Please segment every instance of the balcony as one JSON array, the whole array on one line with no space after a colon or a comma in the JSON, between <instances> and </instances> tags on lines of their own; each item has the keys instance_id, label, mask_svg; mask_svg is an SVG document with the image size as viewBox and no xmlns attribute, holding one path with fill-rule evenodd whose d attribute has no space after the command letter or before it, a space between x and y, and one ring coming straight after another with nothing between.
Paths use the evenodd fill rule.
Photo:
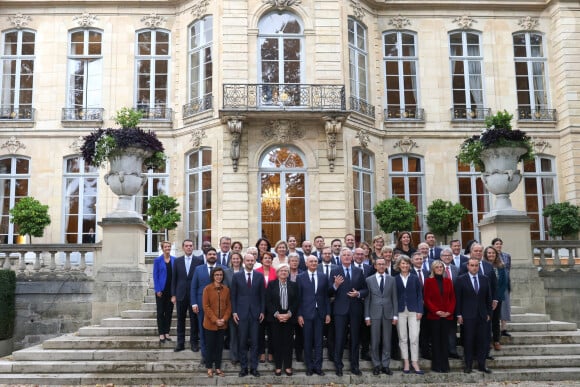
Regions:
<instances>
[{"instance_id":1,"label":"balcony","mask_svg":"<svg viewBox=\"0 0 580 387\"><path fill-rule=\"evenodd\" d=\"M24 107L16 108L13 106L2 106L0 109L0 120L5 121L16 121L14 120L23 121L34 121L35 109L31 107Z\"/></svg>"},{"instance_id":2,"label":"balcony","mask_svg":"<svg viewBox=\"0 0 580 387\"><path fill-rule=\"evenodd\" d=\"M63 108L61 120L64 122L77 121L86 122L84 121L97 122L102 122L104 109L102 108L80 108Z\"/></svg>"},{"instance_id":3,"label":"balcony","mask_svg":"<svg viewBox=\"0 0 580 387\"><path fill-rule=\"evenodd\" d=\"M213 95L209 94L193 100L187 104L183 105L183 118L188 118L195 115L205 111L213 109Z\"/></svg>"},{"instance_id":4,"label":"balcony","mask_svg":"<svg viewBox=\"0 0 580 387\"><path fill-rule=\"evenodd\" d=\"M532 109L528 107L522 107L518 108L517 115L518 120L523 121L543 121L554 122L557 120L556 109Z\"/></svg>"},{"instance_id":5,"label":"balcony","mask_svg":"<svg viewBox=\"0 0 580 387\"><path fill-rule=\"evenodd\" d=\"M400 109L399 107L389 107L384 110L384 115L385 121L399 120L406 121L424 121L424 109L420 108L412 107L408 107L404 109Z\"/></svg>"},{"instance_id":6,"label":"balcony","mask_svg":"<svg viewBox=\"0 0 580 387\"><path fill-rule=\"evenodd\" d=\"M454 107L450 109L451 113L451 121L482 121L489 117L491 113L491 109L487 108L470 108L458 107Z\"/></svg>"},{"instance_id":7,"label":"balcony","mask_svg":"<svg viewBox=\"0 0 580 387\"><path fill-rule=\"evenodd\" d=\"M350 100L350 110L357 112L372 118L374 119L375 117L375 106L370 104L364 100L358 98L351 95Z\"/></svg>"}]
</instances>

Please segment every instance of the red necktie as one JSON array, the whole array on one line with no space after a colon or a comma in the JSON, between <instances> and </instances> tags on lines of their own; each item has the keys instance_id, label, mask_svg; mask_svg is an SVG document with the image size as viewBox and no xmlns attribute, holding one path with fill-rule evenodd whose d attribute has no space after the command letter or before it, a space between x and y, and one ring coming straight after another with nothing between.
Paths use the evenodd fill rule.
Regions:
<instances>
[{"instance_id":1,"label":"red necktie","mask_svg":"<svg viewBox=\"0 0 580 387\"><path fill-rule=\"evenodd\" d=\"M447 266L445 267L447 278L451 279L451 275L450 271L449 266Z\"/></svg>"},{"instance_id":2,"label":"red necktie","mask_svg":"<svg viewBox=\"0 0 580 387\"><path fill-rule=\"evenodd\" d=\"M248 278L247 279L247 287L250 288L251 288L252 284L251 279L251 273L247 273Z\"/></svg>"}]
</instances>

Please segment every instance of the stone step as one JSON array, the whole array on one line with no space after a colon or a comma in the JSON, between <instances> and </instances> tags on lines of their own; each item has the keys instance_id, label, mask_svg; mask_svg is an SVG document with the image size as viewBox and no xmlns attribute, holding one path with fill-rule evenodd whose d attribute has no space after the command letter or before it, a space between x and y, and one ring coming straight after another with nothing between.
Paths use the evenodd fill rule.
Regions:
<instances>
[{"instance_id":1,"label":"stone step","mask_svg":"<svg viewBox=\"0 0 580 387\"><path fill-rule=\"evenodd\" d=\"M510 332L512 336L510 337L502 337L501 342L510 345L531 345L554 344L580 344L580 330L574 331L562 331L540 332Z\"/></svg>"},{"instance_id":2,"label":"stone step","mask_svg":"<svg viewBox=\"0 0 580 387\"><path fill-rule=\"evenodd\" d=\"M154 311L140 310L126 310L121 312L121 317L124 318L156 318L156 312ZM175 312L174 310L174 314L175 316Z\"/></svg>"},{"instance_id":3,"label":"stone step","mask_svg":"<svg viewBox=\"0 0 580 387\"><path fill-rule=\"evenodd\" d=\"M50 359L64 361L72 360L81 361L101 360L118 361L170 361L185 360L192 361L194 354L189 350L178 352L173 352L173 345L168 344L155 350L147 349L142 350L138 349L99 349L45 349L40 345L24 349L13 353L12 358L15 361L43 361ZM229 358L228 352L224 351L225 359Z\"/></svg>"},{"instance_id":4,"label":"stone step","mask_svg":"<svg viewBox=\"0 0 580 387\"><path fill-rule=\"evenodd\" d=\"M514 314L522 314L526 313L526 312L525 308L518 306L511 305L511 313Z\"/></svg>"},{"instance_id":5,"label":"stone step","mask_svg":"<svg viewBox=\"0 0 580 387\"><path fill-rule=\"evenodd\" d=\"M155 301L155 296L154 294L152 295L146 295L144 299L144 302L147 303L154 303L155 305L156 299Z\"/></svg>"},{"instance_id":6,"label":"stone step","mask_svg":"<svg viewBox=\"0 0 580 387\"><path fill-rule=\"evenodd\" d=\"M100 336L98 337L107 336L135 336L156 337L159 341L158 330L156 326L147 326L143 327L135 326L120 326L122 327L114 326L112 327L98 326L81 327L78 332L78 336ZM176 324L171 324L173 325L170 331L171 336L176 336ZM186 335L189 335L190 327L186 327Z\"/></svg>"},{"instance_id":7,"label":"stone step","mask_svg":"<svg viewBox=\"0 0 580 387\"><path fill-rule=\"evenodd\" d=\"M578 326L574 323L555 321L549 321L547 322L532 322L510 323L509 326L509 332L539 332L562 331L576 331Z\"/></svg>"},{"instance_id":8,"label":"stone step","mask_svg":"<svg viewBox=\"0 0 580 387\"><path fill-rule=\"evenodd\" d=\"M556 355L561 356L576 355L580 355L580 344L537 344L535 345L503 345L500 351L493 351L493 356L503 359L503 356L537 356Z\"/></svg>"},{"instance_id":9,"label":"stone step","mask_svg":"<svg viewBox=\"0 0 580 387\"><path fill-rule=\"evenodd\" d=\"M154 303L144 302L141 309L145 311L152 311L156 312L156 304Z\"/></svg>"},{"instance_id":10,"label":"stone step","mask_svg":"<svg viewBox=\"0 0 580 387\"><path fill-rule=\"evenodd\" d=\"M512 313L510 322L508 322L508 327L510 323L526 323L545 322L549 322L551 317L547 314L534 314L530 313L520 314L514 314Z\"/></svg>"}]
</instances>

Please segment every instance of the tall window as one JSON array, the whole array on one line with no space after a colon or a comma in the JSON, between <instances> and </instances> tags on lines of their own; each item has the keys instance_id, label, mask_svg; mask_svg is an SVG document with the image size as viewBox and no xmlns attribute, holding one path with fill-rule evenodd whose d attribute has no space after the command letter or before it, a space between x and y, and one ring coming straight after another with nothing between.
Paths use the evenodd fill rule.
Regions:
<instances>
[{"instance_id":1,"label":"tall window","mask_svg":"<svg viewBox=\"0 0 580 387\"><path fill-rule=\"evenodd\" d=\"M449 33L450 56L452 84L453 111L452 115L454 119L484 119L486 113L484 109L482 72L483 58L479 33L466 31Z\"/></svg>"},{"instance_id":2,"label":"tall window","mask_svg":"<svg viewBox=\"0 0 580 387\"><path fill-rule=\"evenodd\" d=\"M155 171L151 170L144 171L144 176L146 177L146 181L139 194L136 195L136 207L139 212L140 209L144 221L147 221L148 217L146 213L148 208L148 201L150 198L164 194L168 194L169 175L167 172L167 165L163 168ZM165 239L164 231L159 231L155 232L149 228L146 231L146 240L145 253L157 253L159 250L159 243Z\"/></svg>"},{"instance_id":3,"label":"tall window","mask_svg":"<svg viewBox=\"0 0 580 387\"><path fill-rule=\"evenodd\" d=\"M306 224L306 167L302 156L296 148L288 146L275 147L265 152L261 159L259 176L260 190L260 235L271 241L287 240L288 235L294 235L299 240L307 239L308 232Z\"/></svg>"},{"instance_id":4,"label":"tall window","mask_svg":"<svg viewBox=\"0 0 580 387\"><path fill-rule=\"evenodd\" d=\"M102 33L95 30L76 30L69 33L68 77L67 104L67 112L66 119L84 119L90 117L85 117L86 113L93 114L93 111L88 109L98 109L102 107Z\"/></svg>"},{"instance_id":5,"label":"tall window","mask_svg":"<svg viewBox=\"0 0 580 387\"><path fill-rule=\"evenodd\" d=\"M30 163L28 159L16 156L0 157L0 244L12 244L17 242L18 231L15 225L9 222L10 217L9 212L14 206L20 198L28 196L28 190L30 175Z\"/></svg>"},{"instance_id":6,"label":"tall window","mask_svg":"<svg viewBox=\"0 0 580 387\"><path fill-rule=\"evenodd\" d=\"M366 112L360 108L366 105L368 98L368 91L367 87L368 79L368 59L367 32L365 27L356 20L349 18L348 23L349 62L349 72L351 97L355 99L351 101L351 105L357 107L356 111Z\"/></svg>"},{"instance_id":7,"label":"tall window","mask_svg":"<svg viewBox=\"0 0 580 387\"><path fill-rule=\"evenodd\" d=\"M144 119L170 119L170 112L167 108L169 99L168 91L169 79L170 51L170 33L160 30L146 30L137 33L136 65L137 83L137 108L145 114Z\"/></svg>"},{"instance_id":8,"label":"tall window","mask_svg":"<svg viewBox=\"0 0 580 387\"><path fill-rule=\"evenodd\" d=\"M387 101L387 106L385 114L385 119L393 119L416 118L419 98L418 97L418 88L417 67L418 63L416 34L404 31L393 31L384 33L383 37L385 76L385 82Z\"/></svg>"},{"instance_id":9,"label":"tall window","mask_svg":"<svg viewBox=\"0 0 580 387\"><path fill-rule=\"evenodd\" d=\"M413 235L413 240L415 244L422 239L421 232L425 229L424 220L424 171L423 160L420 156L404 155L397 155L389 158L390 190L391 197L399 197L413 204L416 208L417 212L413 228L411 231Z\"/></svg>"},{"instance_id":10,"label":"tall window","mask_svg":"<svg viewBox=\"0 0 580 387\"><path fill-rule=\"evenodd\" d=\"M213 31L212 23L213 17L209 16L201 20L196 21L189 29L189 60L190 64L189 89L189 101L197 108L192 113L209 109L211 105L213 65L212 56Z\"/></svg>"},{"instance_id":11,"label":"tall window","mask_svg":"<svg viewBox=\"0 0 580 387\"><path fill-rule=\"evenodd\" d=\"M188 225L188 229L187 237L196 242L196 247L201 248L203 241L211 241L211 234L212 226L211 222L212 208L212 203L211 199L212 191L211 187L212 171L211 149L204 148L187 155L187 168L186 173L188 198L187 203Z\"/></svg>"},{"instance_id":12,"label":"tall window","mask_svg":"<svg viewBox=\"0 0 580 387\"><path fill-rule=\"evenodd\" d=\"M353 149L352 155L353 173L354 214L355 230L355 238L357 242L364 241L371 242L373 235L373 222L374 218L373 213L374 199L373 195L374 189L374 168L372 155L367 151L360 149Z\"/></svg>"},{"instance_id":13,"label":"tall window","mask_svg":"<svg viewBox=\"0 0 580 387\"><path fill-rule=\"evenodd\" d=\"M64 159L64 198L63 202L64 206L64 243L78 243L87 242L97 230L96 223L97 191L99 174L98 168L87 165L82 157L78 156L73 156Z\"/></svg>"},{"instance_id":14,"label":"tall window","mask_svg":"<svg viewBox=\"0 0 580 387\"><path fill-rule=\"evenodd\" d=\"M0 77L0 119L33 119L32 102L35 56L35 32L27 30L5 31L2 36L2 43Z\"/></svg>"},{"instance_id":15,"label":"tall window","mask_svg":"<svg viewBox=\"0 0 580 387\"><path fill-rule=\"evenodd\" d=\"M547 60L545 53L543 38L541 34L532 32L526 32L513 34L513 43L517 92L518 114L518 119L530 119L541 118L542 110L548 108L547 79L546 70Z\"/></svg>"},{"instance_id":16,"label":"tall window","mask_svg":"<svg viewBox=\"0 0 580 387\"><path fill-rule=\"evenodd\" d=\"M458 189L459 195L459 201L470 213L462 219L460 227L461 231L461 241L464 246L468 241L473 239L480 240L480 232L478 226L479 221L482 219L485 213L489 212L490 206L490 196L480 177L481 172L471 165L467 165L459 162L457 164Z\"/></svg>"},{"instance_id":17,"label":"tall window","mask_svg":"<svg viewBox=\"0 0 580 387\"><path fill-rule=\"evenodd\" d=\"M259 23L259 53L260 57L259 78L262 84L274 84L262 87L260 96L262 104L274 104L283 103L289 105L300 105L300 88L296 85L302 83L304 67L304 44L303 29L301 21L296 15L286 12L273 12L264 16Z\"/></svg>"},{"instance_id":18,"label":"tall window","mask_svg":"<svg viewBox=\"0 0 580 387\"><path fill-rule=\"evenodd\" d=\"M542 216L543 210L546 206L555 202L557 197L556 186L557 188L557 176L555 171L554 160L548 157L537 155L533 161L524 162L524 184L526 211L528 216L535 220L531 227L531 236L532 240L543 240L548 239L549 224L548 219Z\"/></svg>"}]
</instances>

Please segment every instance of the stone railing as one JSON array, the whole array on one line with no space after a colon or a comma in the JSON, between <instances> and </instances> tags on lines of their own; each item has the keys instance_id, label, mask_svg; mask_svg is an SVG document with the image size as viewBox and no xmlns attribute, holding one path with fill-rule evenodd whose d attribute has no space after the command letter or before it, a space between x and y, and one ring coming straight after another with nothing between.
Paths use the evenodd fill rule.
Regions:
<instances>
[{"instance_id":1,"label":"stone railing","mask_svg":"<svg viewBox=\"0 0 580 387\"><path fill-rule=\"evenodd\" d=\"M572 269L576 269L577 267L575 260L579 258L578 253L580 246L580 240L541 240L539 241L532 241L533 257L533 263L543 270Z\"/></svg>"},{"instance_id":2,"label":"stone railing","mask_svg":"<svg viewBox=\"0 0 580 387\"><path fill-rule=\"evenodd\" d=\"M13 270L20 276L31 275L37 273L59 273L74 272L92 275L92 268L97 250L101 250L101 243L95 244L34 244L28 245L24 244L4 245L0 245L0 268L5 269Z\"/></svg>"}]
</instances>

